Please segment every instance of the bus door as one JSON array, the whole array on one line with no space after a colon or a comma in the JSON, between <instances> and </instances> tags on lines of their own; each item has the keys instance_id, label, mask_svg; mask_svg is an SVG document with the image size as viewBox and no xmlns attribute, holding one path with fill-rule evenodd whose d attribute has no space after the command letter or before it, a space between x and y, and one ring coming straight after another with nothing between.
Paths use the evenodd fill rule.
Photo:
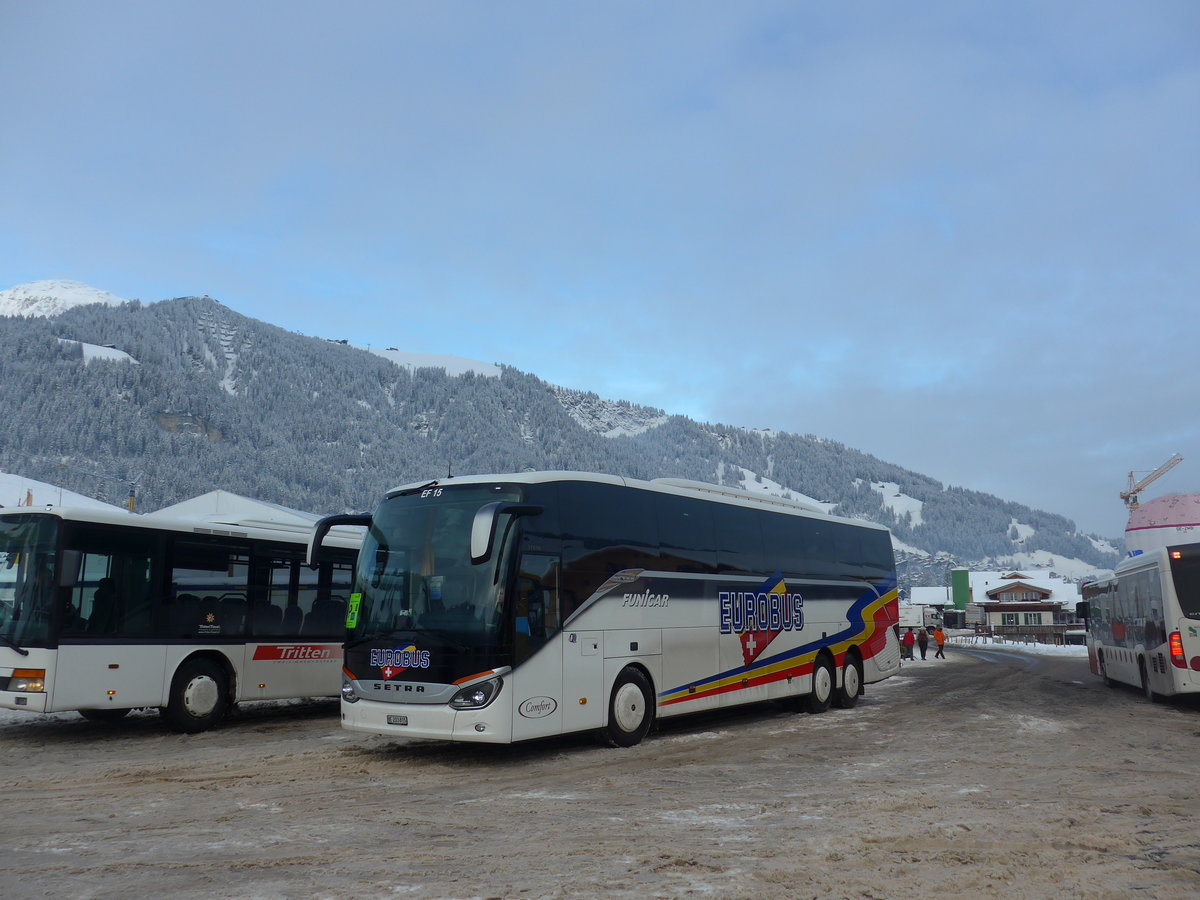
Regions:
<instances>
[{"instance_id":1,"label":"bus door","mask_svg":"<svg viewBox=\"0 0 1200 900\"><path fill-rule=\"evenodd\" d=\"M514 584L515 590L512 619L514 662L511 684L513 692L513 738L518 740L561 733L563 722L563 657L557 639L561 629L558 582L559 558L555 555L526 552L520 555Z\"/></svg>"},{"instance_id":2,"label":"bus door","mask_svg":"<svg viewBox=\"0 0 1200 900\"><path fill-rule=\"evenodd\" d=\"M154 555L154 536L129 530L77 525L66 536L58 587L63 616L51 705L55 709L92 709L158 706L163 702L163 686L166 650L154 635L157 612L152 603L151 561Z\"/></svg>"}]
</instances>

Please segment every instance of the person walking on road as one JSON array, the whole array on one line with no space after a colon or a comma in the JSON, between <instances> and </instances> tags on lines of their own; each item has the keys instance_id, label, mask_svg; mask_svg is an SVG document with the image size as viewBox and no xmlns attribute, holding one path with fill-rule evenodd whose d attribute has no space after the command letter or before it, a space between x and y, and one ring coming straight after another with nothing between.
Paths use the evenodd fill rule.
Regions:
<instances>
[{"instance_id":1,"label":"person walking on road","mask_svg":"<svg viewBox=\"0 0 1200 900\"><path fill-rule=\"evenodd\" d=\"M901 658L911 660L914 658L914 652L915 636L911 627L908 627L901 639Z\"/></svg>"},{"instance_id":2,"label":"person walking on road","mask_svg":"<svg viewBox=\"0 0 1200 900\"><path fill-rule=\"evenodd\" d=\"M944 650L944 646L946 638L945 633L940 625L935 627L933 636L936 647L935 659L940 658L945 659Z\"/></svg>"},{"instance_id":3,"label":"person walking on road","mask_svg":"<svg viewBox=\"0 0 1200 900\"><path fill-rule=\"evenodd\" d=\"M917 645L920 651L921 659L925 661L929 639L928 633L923 626L918 632L916 638Z\"/></svg>"}]
</instances>

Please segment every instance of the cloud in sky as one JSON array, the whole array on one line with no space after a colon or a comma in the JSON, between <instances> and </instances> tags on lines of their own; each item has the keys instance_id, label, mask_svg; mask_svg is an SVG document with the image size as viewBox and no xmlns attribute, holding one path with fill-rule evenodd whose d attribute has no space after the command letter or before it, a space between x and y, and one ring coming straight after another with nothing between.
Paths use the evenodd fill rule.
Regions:
<instances>
[{"instance_id":1,"label":"cloud in sky","mask_svg":"<svg viewBox=\"0 0 1200 900\"><path fill-rule=\"evenodd\" d=\"M1069 515L1084 529L1118 534L1125 522L1118 495L1126 470L1153 468L1177 450L1190 459L1161 482L1164 489L1200 490L1195 342L1200 320L1200 9L1190 2L827 4L768 3L310 3L103 4L51 1L0 10L7 48L1 58L0 288L40 278L72 278L143 301L205 292L241 312L302 332L509 363L551 381L708 420L824 435L940 479Z\"/></svg>"}]
</instances>

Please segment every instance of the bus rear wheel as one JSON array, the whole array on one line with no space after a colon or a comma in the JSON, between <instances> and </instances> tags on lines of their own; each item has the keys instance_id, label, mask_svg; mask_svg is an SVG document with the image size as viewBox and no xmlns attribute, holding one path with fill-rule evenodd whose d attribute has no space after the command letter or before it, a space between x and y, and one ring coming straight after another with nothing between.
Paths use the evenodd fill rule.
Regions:
<instances>
[{"instance_id":1,"label":"bus rear wheel","mask_svg":"<svg viewBox=\"0 0 1200 900\"><path fill-rule=\"evenodd\" d=\"M1160 698L1158 694L1153 691L1149 681L1144 659L1139 661L1139 669L1143 694L1151 702L1158 702Z\"/></svg>"},{"instance_id":2,"label":"bus rear wheel","mask_svg":"<svg viewBox=\"0 0 1200 900\"><path fill-rule=\"evenodd\" d=\"M616 678L610 699L608 722L601 732L603 738L610 745L616 747L630 747L639 743L649 731L654 721L654 698L650 683L644 673L635 667L630 666L623 669Z\"/></svg>"},{"instance_id":3,"label":"bus rear wheel","mask_svg":"<svg viewBox=\"0 0 1200 900\"><path fill-rule=\"evenodd\" d=\"M821 655L815 660L812 676L811 692L807 696L804 702L805 711L811 714L822 713L829 709L832 701L836 682L834 667L831 659L825 655Z\"/></svg>"},{"instance_id":4,"label":"bus rear wheel","mask_svg":"<svg viewBox=\"0 0 1200 900\"><path fill-rule=\"evenodd\" d=\"M851 654L847 654L843 668L842 686L835 689L833 696L833 704L839 708L846 709L853 708L857 704L861 691L863 681L860 661Z\"/></svg>"},{"instance_id":5,"label":"bus rear wheel","mask_svg":"<svg viewBox=\"0 0 1200 900\"><path fill-rule=\"evenodd\" d=\"M1101 678L1108 687L1112 688L1117 686L1116 680L1110 677L1107 671L1105 659L1102 652L1098 656L1098 664Z\"/></svg>"},{"instance_id":6,"label":"bus rear wheel","mask_svg":"<svg viewBox=\"0 0 1200 900\"><path fill-rule=\"evenodd\" d=\"M228 680L222 667L212 660L201 658L188 661L178 670L173 681L168 705L162 712L172 729L185 733L196 733L212 727L224 717L228 707Z\"/></svg>"}]
</instances>

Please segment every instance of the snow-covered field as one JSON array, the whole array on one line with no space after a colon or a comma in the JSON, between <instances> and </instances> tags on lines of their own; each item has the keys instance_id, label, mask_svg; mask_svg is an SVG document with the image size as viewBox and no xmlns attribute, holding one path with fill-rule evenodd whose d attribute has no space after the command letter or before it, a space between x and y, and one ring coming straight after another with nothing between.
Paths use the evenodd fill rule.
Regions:
<instances>
[{"instance_id":1,"label":"snow-covered field","mask_svg":"<svg viewBox=\"0 0 1200 900\"><path fill-rule=\"evenodd\" d=\"M339 727L336 701L253 707L215 731L188 737L167 732L155 714L137 714L116 725L99 726L68 715L0 720L0 738L11 761L2 779L0 895L9 900L38 897L288 898L292 897L567 898L849 898L976 897L995 900L1189 898L1200 895L1200 819L1195 759L1197 711L1185 704L1150 704L1133 691L1106 688L1082 660L1012 649L978 660L967 646L950 646L947 659L905 664L899 676L870 686L855 709L800 716L770 704L668 722L640 745L626 750L602 749L587 735L506 747L443 744L348 733Z\"/></svg>"}]
</instances>

